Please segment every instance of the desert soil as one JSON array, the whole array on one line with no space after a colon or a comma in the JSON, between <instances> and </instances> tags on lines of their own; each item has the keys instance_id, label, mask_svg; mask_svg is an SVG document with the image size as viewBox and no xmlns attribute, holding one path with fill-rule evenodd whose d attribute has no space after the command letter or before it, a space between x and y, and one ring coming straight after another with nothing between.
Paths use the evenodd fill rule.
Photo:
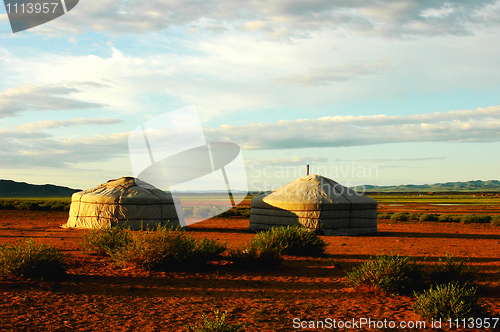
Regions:
<instances>
[{"instance_id":1,"label":"desert soil","mask_svg":"<svg viewBox=\"0 0 500 332\"><path fill-rule=\"evenodd\" d=\"M37 243L50 244L68 254L69 269L65 278L57 281L26 280L19 278L0 277L0 330L17 331L185 331L186 325L201 321L202 311L210 316L215 307L227 312L227 321L246 323L246 331L294 331L293 319L308 320L323 320L330 317L337 320L370 319L380 321L414 321L422 319L411 310L415 299L410 296L393 296L370 290L355 290L346 284L345 271L379 253L396 251L425 260L426 269L448 253L458 258L468 259L481 270L482 297L500 317L500 227L487 224L409 223L384 220L379 222L379 235L367 237L322 237L328 244L327 257L317 258L286 257L282 267L273 270L259 271L236 269L227 261L191 272L148 272L133 268L121 268L112 264L109 258L84 254L80 244L83 230L59 228L67 219L67 212L0 211L0 243L14 243L31 237ZM248 232L249 219L222 219L218 218L195 224L188 230L193 236L217 239L234 246L246 243L254 236ZM381 207L385 212L391 209L387 206Z\"/></svg>"}]
</instances>

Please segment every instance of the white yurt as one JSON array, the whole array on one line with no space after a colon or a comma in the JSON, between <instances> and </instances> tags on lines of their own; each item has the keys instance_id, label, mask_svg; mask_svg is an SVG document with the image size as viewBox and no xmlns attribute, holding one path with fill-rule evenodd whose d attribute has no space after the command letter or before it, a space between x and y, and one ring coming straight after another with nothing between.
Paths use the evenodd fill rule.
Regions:
<instances>
[{"instance_id":1,"label":"white yurt","mask_svg":"<svg viewBox=\"0 0 500 332\"><path fill-rule=\"evenodd\" d=\"M324 235L370 235L377 234L377 201L345 187L331 179L318 175L307 175L275 190L269 194L264 194L254 197L251 202L250 230L266 230L274 227L300 225L315 230Z\"/></svg>"},{"instance_id":2,"label":"white yurt","mask_svg":"<svg viewBox=\"0 0 500 332\"><path fill-rule=\"evenodd\" d=\"M177 228L184 225L180 200L176 197L136 178L130 177L123 177L119 179L109 181L94 188L75 193L72 196L68 222L61 227L78 228L108 228L113 226L126 224L131 229L139 229L152 228L158 225Z\"/></svg>"}]
</instances>

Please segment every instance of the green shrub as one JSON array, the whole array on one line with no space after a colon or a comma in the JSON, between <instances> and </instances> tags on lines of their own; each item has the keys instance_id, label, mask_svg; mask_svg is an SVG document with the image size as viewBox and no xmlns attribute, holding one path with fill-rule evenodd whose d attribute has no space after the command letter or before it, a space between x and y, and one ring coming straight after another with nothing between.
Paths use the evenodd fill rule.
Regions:
<instances>
[{"instance_id":1,"label":"green shrub","mask_svg":"<svg viewBox=\"0 0 500 332\"><path fill-rule=\"evenodd\" d=\"M182 208L184 217L192 217L194 215L193 208L194 207L184 207Z\"/></svg>"},{"instance_id":2,"label":"green shrub","mask_svg":"<svg viewBox=\"0 0 500 332\"><path fill-rule=\"evenodd\" d=\"M187 325L187 331L190 332L236 332L244 330L244 325L240 323L234 324L227 323L226 320L227 311L221 314L218 309L214 309L214 317L212 320L203 313L202 314L202 323L200 324L196 323L192 325Z\"/></svg>"},{"instance_id":3,"label":"green shrub","mask_svg":"<svg viewBox=\"0 0 500 332\"><path fill-rule=\"evenodd\" d=\"M15 209L22 210L36 210L35 206L38 207L38 204L36 204L32 202L27 201L23 201L15 205Z\"/></svg>"},{"instance_id":4,"label":"green shrub","mask_svg":"<svg viewBox=\"0 0 500 332\"><path fill-rule=\"evenodd\" d=\"M429 320L441 318L445 320L452 319L463 319L483 317L487 317L489 308L477 295L477 288L466 284L443 284L432 287L428 290L420 294L414 293L417 299L413 307L415 312L424 318Z\"/></svg>"},{"instance_id":5,"label":"green shrub","mask_svg":"<svg viewBox=\"0 0 500 332\"><path fill-rule=\"evenodd\" d=\"M286 227L278 227L256 234L251 242L251 246L256 248L259 251L270 252L275 251L282 255L311 256L315 256L324 255L327 244L313 231L301 226L288 226Z\"/></svg>"},{"instance_id":6,"label":"green shrub","mask_svg":"<svg viewBox=\"0 0 500 332\"><path fill-rule=\"evenodd\" d=\"M170 229L165 227L158 227L157 229L131 233L130 241L127 245L118 248L111 253L112 259L121 264L126 263L132 263L142 267L148 270L170 270L182 268L191 268L218 259L221 253L225 251L226 247L225 243L220 243L213 240L204 239L200 240L194 239L183 231Z\"/></svg>"},{"instance_id":7,"label":"green shrub","mask_svg":"<svg viewBox=\"0 0 500 332\"><path fill-rule=\"evenodd\" d=\"M475 215L466 215L462 216L460 222L465 224L476 223L489 223L491 219L491 216L487 215L477 215L473 214Z\"/></svg>"},{"instance_id":8,"label":"green shrub","mask_svg":"<svg viewBox=\"0 0 500 332\"><path fill-rule=\"evenodd\" d=\"M191 254L189 261L196 264L202 264L218 259L223 252L227 250L226 243L221 243L211 239L204 238L200 240L195 240L196 244L194 249Z\"/></svg>"},{"instance_id":9,"label":"green shrub","mask_svg":"<svg viewBox=\"0 0 500 332\"><path fill-rule=\"evenodd\" d=\"M236 266L240 267L244 267L252 269L264 269L278 267L282 263L283 259L277 250L270 248L262 250L258 250L252 242L250 242L247 247L241 246L234 248L230 248L228 251L228 257Z\"/></svg>"},{"instance_id":10,"label":"green shrub","mask_svg":"<svg viewBox=\"0 0 500 332\"><path fill-rule=\"evenodd\" d=\"M408 213L407 221L412 222L412 221L416 221L420 219L420 215L417 213L410 213L409 215Z\"/></svg>"},{"instance_id":11,"label":"green shrub","mask_svg":"<svg viewBox=\"0 0 500 332\"><path fill-rule=\"evenodd\" d=\"M237 207L233 208L220 214L221 215L218 216L227 218L234 217L249 217L250 215L251 210L250 208L242 207Z\"/></svg>"},{"instance_id":12,"label":"green shrub","mask_svg":"<svg viewBox=\"0 0 500 332\"><path fill-rule=\"evenodd\" d=\"M395 213L391 215L390 219L394 221L407 221L408 219L408 214L404 213Z\"/></svg>"},{"instance_id":13,"label":"green shrub","mask_svg":"<svg viewBox=\"0 0 500 332\"><path fill-rule=\"evenodd\" d=\"M450 283L469 284L474 284L477 276L477 269L469 265L467 261L459 260L454 260L452 255L446 255L444 261L440 259L439 260L438 264L436 264L430 274L431 284L446 284Z\"/></svg>"},{"instance_id":14,"label":"green shrub","mask_svg":"<svg viewBox=\"0 0 500 332\"><path fill-rule=\"evenodd\" d=\"M495 215L493 216L492 217L490 222L492 222L490 223L496 226L500 226L500 215Z\"/></svg>"},{"instance_id":15,"label":"green shrub","mask_svg":"<svg viewBox=\"0 0 500 332\"><path fill-rule=\"evenodd\" d=\"M420 216L419 220L422 222L437 221L439 220L437 215L433 214L424 213Z\"/></svg>"},{"instance_id":16,"label":"green shrub","mask_svg":"<svg viewBox=\"0 0 500 332\"><path fill-rule=\"evenodd\" d=\"M355 268L346 274L349 284L355 287L370 286L392 294L400 294L409 293L419 289L422 285L422 279L423 275L422 268L422 264L418 263L410 257L406 256L400 256L397 254L386 255L382 254L366 262Z\"/></svg>"},{"instance_id":17,"label":"green shrub","mask_svg":"<svg viewBox=\"0 0 500 332\"><path fill-rule=\"evenodd\" d=\"M11 210L15 209L13 204L9 202L3 202L0 207L3 210Z\"/></svg>"},{"instance_id":18,"label":"green shrub","mask_svg":"<svg viewBox=\"0 0 500 332\"><path fill-rule=\"evenodd\" d=\"M55 210L58 211L68 211L70 204L70 197L66 198L0 198L0 209L7 210L20 210L43 211Z\"/></svg>"},{"instance_id":19,"label":"green shrub","mask_svg":"<svg viewBox=\"0 0 500 332\"><path fill-rule=\"evenodd\" d=\"M58 211L68 211L70 206L68 204L64 204L60 203L59 204L55 204L49 205L51 210Z\"/></svg>"},{"instance_id":20,"label":"green shrub","mask_svg":"<svg viewBox=\"0 0 500 332\"><path fill-rule=\"evenodd\" d=\"M0 244L0 275L9 276L20 276L28 278L53 278L58 277L64 274L66 270L66 266L65 257L56 249L49 245L36 244L30 239L17 245Z\"/></svg>"},{"instance_id":21,"label":"green shrub","mask_svg":"<svg viewBox=\"0 0 500 332\"><path fill-rule=\"evenodd\" d=\"M377 219L390 219L391 215L391 213L385 212L381 213L377 213Z\"/></svg>"},{"instance_id":22,"label":"green shrub","mask_svg":"<svg viewBox=\"0 0 500 332\"><path fill-rule=\"evenodd\" d=\"M455 223L460 222L460 221L462 217L457 215L443 214L441 214L438 219L439 222L451 222Z\"/></svg>"},{"instance_id":23,"label":"green shrub","mask_svg":"<svg viewBox=\"0 0 500 332\"><path fill-rule=\"evenodd\" d=\"M213 209L213 208L208 207L204 206L195 206L193 209L193 214L198 217L204 218L209 216L211 213Z\"/></svg>"},{"instance_id":24,"label":"green shrub","mask_svg":"<svg viewBox=\"0 0 500 332\"><path fill-rule=\"evenodd\" d=\"M110 255L114 251L119 248L126 246L130 241L130 235L128 230L122 227L111 227L106 229L95 229L85 230L85 231L82 237L83 241L81 243L84 249L84 251L90 254L95 254L102 255L106 254Z\"/></svg>"}]
</instances>

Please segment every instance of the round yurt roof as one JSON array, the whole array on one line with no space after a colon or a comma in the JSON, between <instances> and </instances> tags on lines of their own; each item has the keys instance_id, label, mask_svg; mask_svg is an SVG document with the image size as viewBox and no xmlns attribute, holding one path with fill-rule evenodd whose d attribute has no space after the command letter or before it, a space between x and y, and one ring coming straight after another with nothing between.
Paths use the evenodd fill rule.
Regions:
<instances>
[{"instance_id":1,"label":"round yurt roof","mask_svg":"<svg viewBox=\"0 0 500 332\"><path fill-rule=\"evenodd\" d=\"M318 175L307 175L275 190L271 193L257 196L252 199L251 206L250 229L255 230L284 226L300 225L312 229L320 230L326 235L352 235L373 234L377 233L377 201L354 191L342 185L331 179Z\"/></svg>"},{"instance_id":2,"label":"round yurt roof","mask_svg":"<svg viewBox=\"0 0 500 332\"><path fill-rule=\"evenodd\" d=\"M94 188L72 194L69 219L65 227L96 228L103 228L124 222L133 229L143 228L147 226L155 227L158 223L162 225L182 226L182 209L178 198L134 177L124 177L117 179L111 180ZM180 220L177 211L181 216Z\"/></svg>"},{"instance_id":3,"label":"round yurt roof","mask_svg":"<svg viewBox=\"0 0 500 332\"><path fill-rule=\"evenodd\" d=\"M342 185L331 179L318 175L307 175L277 189L271 193L257 196L252 201L252 206L264 208L280 208L290 210L333 210L345 208L349 208L352 204L368 207L379 204L376 200L358 193Z\"/></svg>"}]
</instances>

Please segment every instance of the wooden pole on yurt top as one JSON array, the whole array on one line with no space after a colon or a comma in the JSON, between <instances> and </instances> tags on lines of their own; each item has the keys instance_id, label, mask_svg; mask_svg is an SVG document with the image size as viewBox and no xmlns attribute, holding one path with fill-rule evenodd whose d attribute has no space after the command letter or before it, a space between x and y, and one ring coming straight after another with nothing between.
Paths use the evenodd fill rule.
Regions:
<instances>
[{"instance_id":1,"label":"wooden pole on yurt top","mask_svg":"<svg viewBox=\"0 0 500 332\"><path fill-rule=\"evenodd\" d=\"M306 167L306 171L307 175L306 173L307 177L309 174L309 164L307 164Z\"/></svg>"}]
</instances>

